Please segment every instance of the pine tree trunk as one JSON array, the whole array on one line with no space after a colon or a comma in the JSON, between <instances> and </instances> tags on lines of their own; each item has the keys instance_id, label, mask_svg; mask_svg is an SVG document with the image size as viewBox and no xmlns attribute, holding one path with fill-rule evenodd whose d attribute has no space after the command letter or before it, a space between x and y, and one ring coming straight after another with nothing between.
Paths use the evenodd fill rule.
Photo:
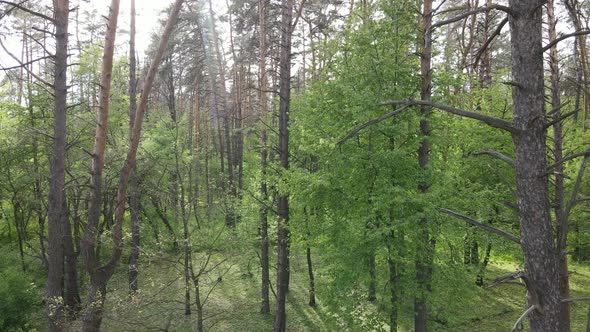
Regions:
<instances>
[{"instance_id":1,"label":"pine tree trunk","mask_svg":"<svg viewBox=\"0 0 590 332\"><path fill-rule=\"evenodd\" d=\"M294 0L282 0L282 17L280 59L280 82L279 95L280 99L279 110L279 144L278 148L279 152L280 165L285 173L289 168L289 139L288 128L290 101L291 57L291 50L292 16ZM285 305L289 279L289 232L288 228L289 220L289 208L288 193L279 193L277 208L278 212L277 239L277 303L274 326L274 332L286 332L286 314Z\"/></svg>"},{"instance_id":2,"label":"pine tree trunk","mask_svg":"<svg viewBox=\"0 0 590 332\"><path fill-rule=\"evenodd\" d=\"M262 202L260 205L260 230L261 252L261 313L267 314L270 313L269 289L270 282L269 265L268 221L267 216L267 205L268 196L266 179L267 157L267 136L264 122L261 123L260 140L261 175L260 192L260 198ZM263 120L267 113L267 98L266 91L267 87L266 56L266 11L265 0L259 0L259 26L260 70L260 112L259 117Z\"/></svg>"},{"instance_id":3,"label":"pine tree trunk","mask_svg":"<svg viewBox=\"0 0 590 332\"><path fill-rule=\"evenodd\" d=\"M521 244L524 253L527 290L529 294L529 305L535 305L541 310L533 310L530 316L530 331L560 332L559 323L561 308L559 291L558 258L554 245L553 231L551 222L546 153L546 135L545 120L543 56L542 47L542 0L509 0L512 13L509 17L511 32L512 60L512 75L515 85L512 89L514 108L513 126L520 130L512 135L515 151L517 194L520 222Z\"/></svg>"},{"instance_id":4,"label":"pine tree trunk","mask_svg":"<svg viewBox=\"0 0 590 332\"><path fill-rule=\"evenodd\" d=\"M414 303L415 320L414 327L416 332L426 332L428 319L427 300L428 295L431 291L432 265L435 245L435 241L430 233L429 226L429 221L426 216L419 220L418 227L419 237L416 255L416 276L417 288ZM421 48L421 100L430 101L431 97L431 87L432 79L431 72L432 50L432 33L431 29L432 21L432 0L424 0L423 4L422 21L423 38ZM422 106L421 109L422 120L420 122L420 133L423 137L418 153L419 163L420 168L426 173L428 168L430 144L428 138L430 134L430 125L428 118L431 111L428 106ZM429 184L425 182L419 183L419 189L421 193L426 194L429 189Z\"/></svg>"},{"instance_id":5,"label":"pine tree trunk","mask_svg":"<svg viewBox=\"0 0 590 332\"><path fill-rule=\"evenodd\" d=\"M66 140L67 81L67 59L69 4L69 0L54 0L54 17L56 28L55 32L56 42L54 88L54 144L48 204L48 270L45 294L46 313L48 320L48 331L62 331L64 327L63 288L62 281L63 277L64 249L62 241L64 228L63 223L63 210L65 174Z\"/></svg>"}]
</instances>

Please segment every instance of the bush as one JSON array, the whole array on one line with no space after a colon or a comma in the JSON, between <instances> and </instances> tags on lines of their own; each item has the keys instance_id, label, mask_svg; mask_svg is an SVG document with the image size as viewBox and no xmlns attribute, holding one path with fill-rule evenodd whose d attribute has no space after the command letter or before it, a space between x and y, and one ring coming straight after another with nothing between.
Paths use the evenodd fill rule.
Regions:
<instances>
[{"instance_id":1,"label":"bush","mask_svg":"<svg viewBox=\"0 0 590 332\"><path fill-rule=\"evenodd\" d=\"M0 331L9 331L28 330L31 315L39 310L41 305L40 296L41 289L31 279L30 274L26 274L22 272L18 259L15 254L10 253L3 253L3 259L0 265L0 305Z\"/></svg>"}]
</instances>

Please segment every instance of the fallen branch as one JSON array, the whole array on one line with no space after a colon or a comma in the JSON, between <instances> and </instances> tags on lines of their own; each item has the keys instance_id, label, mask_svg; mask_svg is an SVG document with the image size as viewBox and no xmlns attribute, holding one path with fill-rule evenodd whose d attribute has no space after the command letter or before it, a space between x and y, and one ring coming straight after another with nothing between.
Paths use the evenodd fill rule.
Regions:
<instances>
[{"instance_id":1,"label":"fallen branch","mask_svg":"<svg viewBox=\"0 0 590 332\"><path fill-rule=\"evenodd\" d=\"M511 234L499 229L489 225L484 224L472 218L465 216L453 211L447 209L441 208L439 211L465 221L471 224L512 241L520 245L520 239L517 237Z\"/></svg>"}]
</instances>

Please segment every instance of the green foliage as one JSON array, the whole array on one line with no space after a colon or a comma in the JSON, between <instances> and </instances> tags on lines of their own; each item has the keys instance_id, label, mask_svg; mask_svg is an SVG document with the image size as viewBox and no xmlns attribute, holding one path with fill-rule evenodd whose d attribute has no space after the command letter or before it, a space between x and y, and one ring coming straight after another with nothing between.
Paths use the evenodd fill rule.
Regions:
<instances>
[{"instance_id":1,"label":"green foliage","mask_svg":"<svg viewBox=\"0 0 590 332\"><path fill-rule=\"evenodd\" d=\"M31 319L36 312L40 310L42 306L40 300L42 291L42 287L35 282L39 276L33 276L29 270L26 274L21 270L16 253L3 246L2 251L2 260L0 260L0 299L0 330L5 331L12 331L29 330L32 326Z\"/></svg>"}]
</instances>

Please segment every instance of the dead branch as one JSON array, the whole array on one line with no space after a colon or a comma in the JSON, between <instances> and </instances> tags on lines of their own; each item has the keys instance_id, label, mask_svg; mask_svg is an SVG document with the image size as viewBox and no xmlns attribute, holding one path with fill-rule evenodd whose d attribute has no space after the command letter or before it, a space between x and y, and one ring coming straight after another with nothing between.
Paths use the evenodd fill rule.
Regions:
<instances>
[{"instance_id":1,"label":"dead branch","mask_svg":"<svg viewBox=\"0 0 590 332\"><path fill-rule=\"evenodd\" d=\"M569 38L581 35L586 35L590 34L590 30L580 30L582 31L577 31L572 33L566 34L556 39L542 48L542 51L545 52L550 49L557 44L562 41Z\"/></svg>"},{"instance_id":2,"label":"dead branch","mask_svg":"<svg viewBox=\"0 0 590 332\"><path fill-rule=\"evenodd\" d=\"M491 149L487 149L482 151L477 152L473 152L472 155L476 156L485 155L489 155L499 159L507 163L514 168L515 164L515 160L495 150Z\"/></svg>"},{"instance_id":3,"label":"dead branch","mask_svg":"<svg viewBox=\"0 0 590 332\"><path fill-rule=\"evenodd\" d=\"M5 9L5 13L8 13L15 9L18 9L38 17L42 18L51 22L54 23L54 19L41 13L34 11L23 6L21 5L27 2L29 0L20 1L22 2L18 3L8 1L0 0L0 4L4 4L12 6L14 8L10 8L6 10Z\"/></svg>"},{"instance_id":4,"label":"dead branch","mask_svg":"<svg viewBox=\"0 0 590 332\"><path fill-rule=\"evenodd\" d=\"M449 19L438 22L432 25L431 28L433 30L439 27L453 23L459 21L472 15L492 10L500 10L512 15L512 11L510 7L494 4L490 6L481 7L464 13L456 16Z\"/></svg>"},{"instance_id":5,"label":"dead branch","mask_svg":"<svg viewBox=\"0 0 590 332\"><path fill-rule=\"evenodd\" d=\"M525 311L515 323L511 331L513 332L518 330L519 326L521 326L523 323L524 319L525 319L530 315L533 310L537 309L537 307L536 305L532 305Z\"/></svg>"},{"instance_id":6,"label":"dead branch","mask_svg":"<svg viewBox=\"0 0 590 332\"><path fill-rule=\"evenodd\" d=\"M478 64L482 54L483 54L496 37L500 35L501 31L503 28L508 22L508 18L506 17L499 23L497 27L482 46L477 50L476 55L475 61L474 62L476 66Z\"/></svg>"},{"instance_id":7,"label":"dead branch","mask_svg":"<svg viewBox=\"0 0 590 332\"><path fill-rule=\"evenodd\" d=\"M471 224L512 241L520 245L520 239L517 237L511 234L499 229L489 225L484 224L474 219L460 214L451 210L440 208L439 211L465 221Z\"/></svg>"},{"instance_id":8,"label":"dead branch","mask_svg":"<svg viewBox=\"0 0 590 332\"><path fill-rule=\"evenodd\" d=\"M368 121L356 127L335 145L340 146L349 139L353 137L357 134L362 130L372 125L376 124L396 115L404 111L410 107L410 105L407 105L374 119Z\"/></svg>"},{"instance_id":9,"label":"dead branch","mask_svg":"<svg viewBox=\"0 0 590 332\"><path fill-rule=\"evenodd\" d=\"M383 106L392 105L405 105L409 106L416 105L430 106L446 112L481 121L492 127L502 129L510 132L516 134L521 131L513 126L510 122L494 117L479 113L462 110L451 106L430 101L416 100L392 100L379 103Z\"/></svg>"}]
</instances>

